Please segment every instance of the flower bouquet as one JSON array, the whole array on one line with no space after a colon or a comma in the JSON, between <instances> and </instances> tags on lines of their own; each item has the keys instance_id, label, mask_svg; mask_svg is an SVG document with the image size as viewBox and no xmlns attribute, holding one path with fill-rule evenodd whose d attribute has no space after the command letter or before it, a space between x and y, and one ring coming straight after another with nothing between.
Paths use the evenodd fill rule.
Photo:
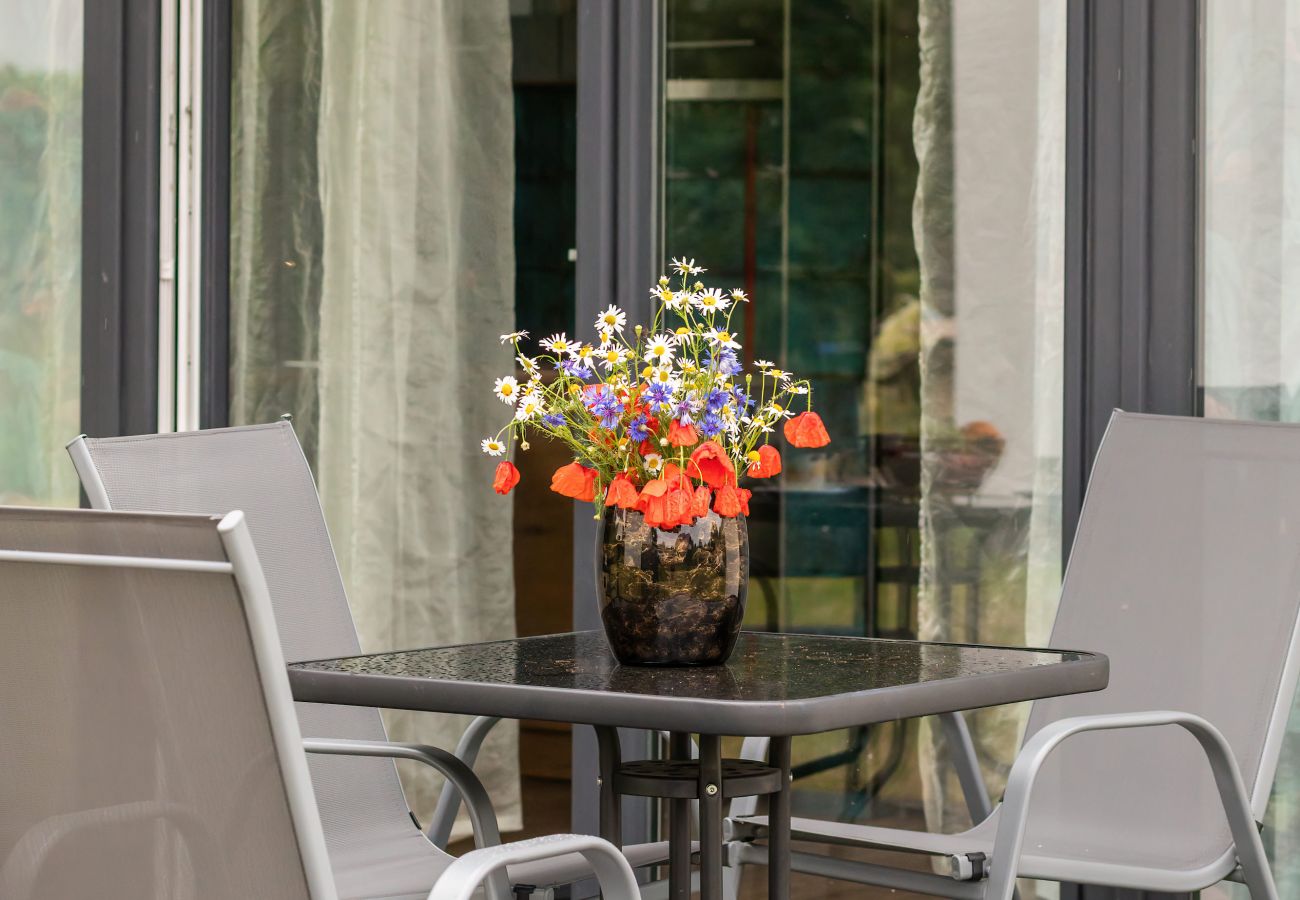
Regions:
<instances>
[{"instance_id":1,"label":"flower bouquet","mask_svg":"<svg viewBox=\"0 0 1300 900\"><path fill-rule=\"evenodd\" d=\"M781 453L770 442L778 424L791 447L821 447L830 442L823 423L811 409L811 385L761 359L746 373L731 324L733 313L749 299L741 289L724 292L695 280L704 270L691 260L675 259L675 281L663 275L650 291L654 308L652 327L628 326L626 313L613 304L596 318L597 343L579 342L559 333L540 341L541 352L533 357L523 351L524 331L501 336L513 346L525 381L509 375L495 380L495 395L515 410L512 420L480 446L490 456L504 456L513 441L524 451L537 435L566 443L575 460L553 473L551 490L592 504L603 525L598 536L597 578L606 633L619 661L643 664L721 663L731 651L743 614L748 568L746 517L751 492L740 485L740 477L769 478L781 472ZM507 458L498 464L493 487L506 495L519 481L519 471Z\"/></svg>"}]
</instances>

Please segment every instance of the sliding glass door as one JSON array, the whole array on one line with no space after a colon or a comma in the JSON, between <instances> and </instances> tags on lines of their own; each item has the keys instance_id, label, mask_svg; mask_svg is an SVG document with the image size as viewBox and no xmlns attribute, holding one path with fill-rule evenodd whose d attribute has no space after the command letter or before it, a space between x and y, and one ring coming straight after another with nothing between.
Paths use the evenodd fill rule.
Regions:
<instances>
[{"instance_id":1,"label":"sliding glass door","mask_svg":"<svg viewBox=\"0 0 1300 900\"><path fill-rule=\"evenodd\" d=\"M747 628L1032 645L1047 639L1060 578L1066 4L1019 0L966 4L936 0L839 0L829 3L667 0L663 100L663 248L665 256L687 255L709 269L709 283L744 288L754 300L745 307L746 363L762 358L810 379L833 441L823 452L791 451L780 484L757 489L752 502L753 585ZM960 796L941 764L944 746L925 722L902 722L796 742L797 813L952 829L966 818ZM995 795L1016 747L1021 720L1016 710L991 710L974 716L980 756Z\"/></svg>"}]
</instances>

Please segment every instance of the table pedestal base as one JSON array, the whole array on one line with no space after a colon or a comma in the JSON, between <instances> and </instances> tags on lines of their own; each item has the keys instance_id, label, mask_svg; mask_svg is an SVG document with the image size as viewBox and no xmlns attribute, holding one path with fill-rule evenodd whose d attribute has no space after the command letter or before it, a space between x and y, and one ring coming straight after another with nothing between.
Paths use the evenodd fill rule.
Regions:
<instances>
[{"instance_id":1,"label":"table pedestal base","mask_svg":"<svg viewBox=\"0 0 1300 900\"><path fill-rule=\"evenodd\" d=\"M689 900L691 893L691 802L699 804L700 892L702 900L721 900L723 891L723 801L742 796L769 795L769 897L786 898L789 893L790 823L790 738L771 738L768 764L747 760L722 759L720 736L700 735L698 760L692 759L690 734L674 733L670 736L670 759L621 763L617 729L597 727L600 765L600 835L621 847L620 796L627 795L660 798L669 800L669 897L673 900Z\"/></svg>"}]
</instances>

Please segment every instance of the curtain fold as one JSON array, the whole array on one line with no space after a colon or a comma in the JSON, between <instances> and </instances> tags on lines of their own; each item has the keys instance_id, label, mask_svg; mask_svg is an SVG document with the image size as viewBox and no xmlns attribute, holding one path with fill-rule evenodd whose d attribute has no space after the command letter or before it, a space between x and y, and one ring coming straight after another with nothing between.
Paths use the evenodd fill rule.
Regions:
<instances>
[{"instance_id":1,"label":"curtain fold","mask_svg":"<svg viewBox=\"0 0 1300 900\"><path fill-rule=\"evenodd\" d=\"M362 639L368 649L459 643L514 635L511 506L490 495L477 441L501 415L488 390L494 373L511 369L511 354L497 339L513 326L513 117L509 20L507 2L394 0L377 5L323 1L321 111L317 142L324 241L320 316L319 475L322 497ZM520 826L515 724L503 723L494 730L476 768L491 792L504 830ZM393 738L453 746L466 721L395 711L387 717ZM404 779L413 810L426 819L436 800L434 781L421 773Z\"/></svg>"},{"instance_id":2,"label":"curtain fold","mask_svg":"<svg viewBox=\"0 0 1300 900\"><path fill-rule=\"evenodd\" d=\"M514 366L497 336L514 328L514 128L508 0L387 0L380 4L333 0L243 0L235 5L232 97L231 422L262 422L290 412L313 468L363 646L368 651L486 640L514 635L511 505L490 493L490 464L477 449L478 439L498 427L501 410L490 392L493 376ZM516 726L506 722L495 728L476 765L496 804L503 831L521 827ZM387 715L392 738L454 748L466 719L398 712ZM427 822L441 782L423 769L400 767L411 808Z\"/></svg>"},{"instance_id":3,"label":"curtain fold","mask_svg":"<svg viewBox=\"0 0 1300 900\"><path fill-rule=\"evenodd\" d=\"M1045 642L1054 615L1060 580L1060 463L1062 414L1065 4L1007 0L967 6L942 0L920 0L919 15L920 86L913 124L919 169L913 223L921 274L921 567L918 617L920 638L1019 645ZM927 719L921 729L920 756L926 819L931 829L953 832L970 822L940 731ZM1025 707L1003 707L971 716L973 735L992 795L999 793L1023 731Z\"/></svg>"}]
</instances>

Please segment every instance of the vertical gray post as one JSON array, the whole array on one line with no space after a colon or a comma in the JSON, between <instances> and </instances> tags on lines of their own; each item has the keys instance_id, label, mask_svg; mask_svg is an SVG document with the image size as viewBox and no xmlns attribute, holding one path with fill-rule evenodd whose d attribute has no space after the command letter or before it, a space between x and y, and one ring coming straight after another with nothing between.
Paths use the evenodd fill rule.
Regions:
<instances>
[{"instance_id":1,"label":"vertical gray post","mask_svg":"<svg viewBox=\"0 0 1300 900\"><path fill-rule=\"evenodd\" d=\"M719 736L701 734L699 741L699 836L701 865L700 874L700 893L703 900L721 900L723 885L722 860L722 827L723 803L721 753L721 740Z\"/></svg>"},{"instance_id":2,"label":"vertical gray post","mask_svg":"<svg viewBox=\"0 0 1300 900\"><path fill-rule=\"evenodd\" d=\"M622 829L620 800L614 785L614 776L620 765L621 752L618 731L614 727L599 726L595 728L598 744L599 768L599 822L600 836L618 846L622 846L621 833Z\"/></svg>"},{"instance_id":3,"label":"vertical gray post","mask_svg":"<svg viewBox=\"0 0 1300 900\"><path fill-rule=\"evenodd\" d=\"M790 883L791 771L791 737L773 737L769 749L769 764L781 771L781 790L769 796L769 826L768 893L770 898L785 898L789 896Z\"/></svg>"},{"instance_id":4,"label":"vertical gray post","mask_svg":"<svg viewBox=\"0 0 1300 900\"><path fill-rule=\"evenodd\" d=\"M670 803L670 855L669 900L689 900L691 893L691 801L687 799L672 799ZM670 759L687 761L691 759L691 736L685 733L673 732L670 737Z\"/></svg>"}]
</instances>

